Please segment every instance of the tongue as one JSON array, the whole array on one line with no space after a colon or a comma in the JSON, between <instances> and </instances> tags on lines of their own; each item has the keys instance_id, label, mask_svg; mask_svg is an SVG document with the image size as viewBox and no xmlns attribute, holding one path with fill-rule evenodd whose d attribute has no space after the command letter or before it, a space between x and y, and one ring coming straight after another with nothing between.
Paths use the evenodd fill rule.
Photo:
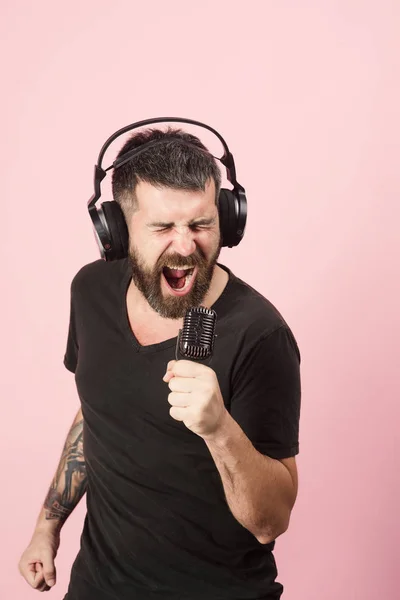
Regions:
<instances>
[{"instance_id":1,"label":"tongue","mask_svg":"<svg viewBox=\"0 0 400 600\"><path fill-rule=\"evenodd\" d=\"M180 289L184 287L185 283L185 277L183 277L179 279L169 279L170 285L175 289Z\"/></svg>"}]
</instances>

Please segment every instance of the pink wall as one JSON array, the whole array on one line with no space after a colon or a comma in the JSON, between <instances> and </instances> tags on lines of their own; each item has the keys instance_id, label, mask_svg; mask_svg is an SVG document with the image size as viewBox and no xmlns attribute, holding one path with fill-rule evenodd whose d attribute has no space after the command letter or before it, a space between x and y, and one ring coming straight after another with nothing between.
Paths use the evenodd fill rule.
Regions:
<instances>
[{"instance_id":1,"label":"pink wall","mask_svg":"<svg viewBox=\"0 0 400 600\"><path fill-rule=\"evenodd\" d=\"M3 350L1 464L1 558L0 598L20 600L37 597L17 573L17 561L27 542L57 463L66 433L79 404L72 375L62 366L68 320L70 280L81 265L99 258L85 204L92 192L92 169L102 142L119 127L149 116L179 115L205 121L222 132L235 154L239 179L248 192L249 210L247 233L239 248L222 250L221 261L274 302L289 321L301 347L303 362L303 396L299 466L300 490L289 531L277 542L276 557L285 600L393 600L398 595L399 501L399 303L400 86L400 4L394 0L256 1L115 1L55 2L3 1L0 15L2 70L2 175ZM55 600L63 598L78 545L84 513L83 501L65 526L57 562L58 584L50 594Z\"/></svg>"}]
</instances>

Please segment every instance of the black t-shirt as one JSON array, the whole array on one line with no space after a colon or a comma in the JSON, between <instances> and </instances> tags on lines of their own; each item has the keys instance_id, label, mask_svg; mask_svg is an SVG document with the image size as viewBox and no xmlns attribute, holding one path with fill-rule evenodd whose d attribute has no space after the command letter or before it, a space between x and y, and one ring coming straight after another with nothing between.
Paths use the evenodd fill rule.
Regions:
<instances>
[{"instance_id":1,"label":"black t-shirt","mask_svg":"<svg viewBox=\"0 0 400 600\"><path fill-rule=\"evenodd\" d=\"M141 347L133 333L127 316L126 293L131 277L129 260L109 262L99 260L85 266L74 277L71 287L71 316L64 365L74 373L84 418L84 450L88 479L87 508L80 549L71 571L67 600L148 600L156 598L172 600L275 600L280 598L284 586L275 581L277 574L273 551L275 541L264 546L234 518L227 503L220 475L204 440L170 416L167 398L170 390L162 380L168 361L175 358L176 337L156 344ZM222 264L217 264L229 274L228 284L212 308L217 312L216 339L211 367L216 372L226 407L259 452L276 459L294 456L299 450L300 383L298 346L285 320L271 303Z\"/></svg>"}]
</instances>

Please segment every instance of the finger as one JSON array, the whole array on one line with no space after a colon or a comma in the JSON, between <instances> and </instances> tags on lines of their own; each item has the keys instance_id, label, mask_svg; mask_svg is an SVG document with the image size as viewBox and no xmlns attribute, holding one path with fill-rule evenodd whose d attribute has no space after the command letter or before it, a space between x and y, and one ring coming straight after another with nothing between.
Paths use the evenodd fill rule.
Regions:
<instances>
[{"instance_id":1,"label":"finger","mask_svg":"<svg viewBox=\"0 0 400 600\"><path fill-rule=\"evenodd\" d=\"M171 391L176 392L191 393L196 385L196 381L192 378L188 378L178 377L175 376L170 379L168 386Z\"/></svg>"},{"instance_id":2,"label":"finger","mask_svg":"<svg viewBox=\"0 0 400 600\"><path fill-rule=\"evenodd\" d=\"M43 556L43 572L44 578L47 584L51 587L56 584L56 570L53 558L50 552L46 552Z\"/></svg>"},{"instance_id":3,"label":"finger","mask_svg":"<svg viewBox=\"0 0 400 600\"><path fill-rule=\"evenodd\" d=\"M42 572L37 572L34 577L33 584L32 582L32 587L35 589L39 589L46 583Z\"/></svg>"},{"instance_id":4,"label":"finger","mask_svg":"<svg viewBox=\"0 0 400 600\"><path fill-rule=\"evenodd\" d=\"M27 568L21 567L20 571L23 576L27 582L31 587L36 588L38 584L39 586L40 584L40 574L37 573L36 564L35 562L28 564Z\"/></svg>"},{"instance_id":5,"label":"finger","mask_svg":"<svg viewBox=\"0 0 400 600\"><path fill-rule=\"evenodd\" d=\"M52 588L46 584L45 580L43 580L41 585L36 588L36 590L42 592L48 591Z\"/></svg>"},{"instance_id":6,"label":"finger","mask_svg":"<svg viewBox=\"0 0 400 600\"><path fill-rule=\"evenodd\" d=\"M174 373L173 375L172 371L168 371L164 374L163 379L163 381L167 383L174 377Z\"/></svg>"},{"instance_id":7,"label":"finger","mask_svg":"<svg viewBox=\"0 0 400 600\"><path fill-rule=\"evenodd\" d=\"M41 562L36 562L35 566L36 570L35 585L35 589L39 591L45 591L46 588L50 589L47 585L46 581L45 580L43 570L43 566Z\"/></svg>"},{"instance_id":8,"label":"finger","mask_svg":"<svg viewBox=\"0 0 400 600\"><path fill-rule=\"evenodd\" d=\"M170 370L175 376L186 377L201 378L207 376L212 370L207 366L197 362L188 360L178 360L180 361L175 361L175 363Z\"/></svg>"},{"instance_id":9,"label":"finger","mask_svg":"<svg viewBox=\"0 0 400 600\"><path fill-rule=\"evenodd\" d=\"M187 407L191 405L190 399L188 394L180 392L171 392L168 396L168 401L171 406L182 407Z\"/></svg>"},{"instance_id":10,"label":"finger","mask_svg":"<svg viewBox=\"0 0 400 600\"><path fill-rule=\"evenodd\" d=\"M172 406L170 409L170 416L176 420L182 422L186 417L187 419L187 414L182 407L178 407Z\"/></svg>"},{"instance_id":11,"label":"finger","mask_svg":"<svg viewBox=\"0 0 400 600\"><path fill-rule=\"evenodd\" d=\"M37 588L37 591L44 592L46 592L52 589L53 588L49 587L44 581L44 584L39 588Z\"/></svg>"}]
</instances>

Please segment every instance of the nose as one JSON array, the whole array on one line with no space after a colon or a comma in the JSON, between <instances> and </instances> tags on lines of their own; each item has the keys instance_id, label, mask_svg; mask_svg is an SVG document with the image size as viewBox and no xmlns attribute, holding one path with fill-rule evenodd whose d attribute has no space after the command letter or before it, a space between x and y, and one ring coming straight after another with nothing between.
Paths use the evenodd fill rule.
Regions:
<instances>
[{"instance_id":1,"label":"nose","mask_svg":"<svg viewBox=\"0 0 400 600\"><path fill-rule=\"evenodd\" d=\"M175 233L172 245L172 249L177 253L183 256L189 256L195 252L196 248L195 237L195 233L186 227L181 229Z\"/></svg>"}]
</instances>

